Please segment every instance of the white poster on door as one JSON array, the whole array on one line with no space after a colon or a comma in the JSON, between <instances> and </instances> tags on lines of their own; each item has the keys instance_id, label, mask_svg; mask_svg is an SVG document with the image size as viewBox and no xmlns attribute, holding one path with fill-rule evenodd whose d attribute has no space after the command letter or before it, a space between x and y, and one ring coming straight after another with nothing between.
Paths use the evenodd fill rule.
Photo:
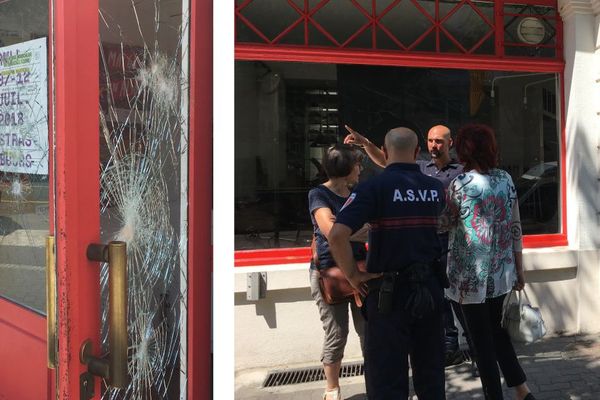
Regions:
<instances>
[{"instance_id":1,"label":"white poster on door","mask_svg":"<svg viewBox=\"0 0 600 400\"><path fill-rule=\"evenodd\" d=\"M47 51L46 37L0 48L0 171L6 172L48 175L48 138Z\"/></svg>"}]
</instances>

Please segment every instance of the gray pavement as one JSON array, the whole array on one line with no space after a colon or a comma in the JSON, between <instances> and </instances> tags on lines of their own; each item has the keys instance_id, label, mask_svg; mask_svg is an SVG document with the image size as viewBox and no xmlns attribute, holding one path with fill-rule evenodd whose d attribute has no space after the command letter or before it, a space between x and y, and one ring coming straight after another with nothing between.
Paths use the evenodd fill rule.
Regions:
<instances>
[{"instance_id":1,"label":"gray pavement","mask_svg":"<svg viewBox=\"0 0 600 400\"><path fill-rule=\"evenodd\" d=\"M0 208L0 296L43 313L46 307L46 275L45 240L48 235L48 223L47 210L45 215L30 213L19 214L17 210L8 210L4 199Z\"/></svg>"},{"instance_id":2,"label":"gray pavement","mask_svg":"<svg viewBox=\"0 0 600 400\"><path fill-rule=\"evenodd\" d=\"M600 399L600 336L558 336L548 337L534 344L519 344L515 346L521 363L528 377L528 383L536 398L542 400L559 400ZM324 381L268 388L261 388L261 373L255 371L253 380L240 373L236 379L236 387L235 398L241 400L277 399L286 400L320 400L323 392ZM469 362L446 368L446 392L448 400L483 399L479 378L472 378ZM341 378L342 394L345 400L365 400L364 377ZM504 399L514 399L514 392L506 387Z\"/></svg>"}]
</instances>

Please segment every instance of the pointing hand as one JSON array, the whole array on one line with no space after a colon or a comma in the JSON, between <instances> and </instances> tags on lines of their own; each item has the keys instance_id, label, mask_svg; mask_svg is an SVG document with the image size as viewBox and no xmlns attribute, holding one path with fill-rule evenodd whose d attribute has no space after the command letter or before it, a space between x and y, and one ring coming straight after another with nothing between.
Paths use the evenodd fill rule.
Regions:
<instances>
[{"instance_id":1,"label":"pointing hand","mask_svg":"<svg viewBox=\"0 0 600 400\"><path fill-rule=\"evenodd\" d=\"M344 144L352 144L356 145L363 146L367 145L369 143L368 139L347 125L344 125L346 129L349 133L344 139Z\"/></svg>"}]
</instances>

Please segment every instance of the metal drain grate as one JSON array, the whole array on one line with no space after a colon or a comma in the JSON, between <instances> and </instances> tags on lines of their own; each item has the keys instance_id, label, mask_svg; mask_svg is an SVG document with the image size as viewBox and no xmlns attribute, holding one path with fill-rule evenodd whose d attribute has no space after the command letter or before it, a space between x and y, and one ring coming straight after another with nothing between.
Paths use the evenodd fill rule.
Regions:
<instances>
[{"instance_id":1,"label":"metal drain grate","mask_svg":"<svg viewBox=\"0 0 600 400\"><path fill-rule=\"evenodd\" d=\"M322 366L310 367L280 371L273 371L268 374L263 384L263 387L269 387L280 386L326 380ZM340 372L340 377L342 378L360 376L364 375L364 367L362 362L358 363L342 364Z\"/></svg>"}]
</instances>

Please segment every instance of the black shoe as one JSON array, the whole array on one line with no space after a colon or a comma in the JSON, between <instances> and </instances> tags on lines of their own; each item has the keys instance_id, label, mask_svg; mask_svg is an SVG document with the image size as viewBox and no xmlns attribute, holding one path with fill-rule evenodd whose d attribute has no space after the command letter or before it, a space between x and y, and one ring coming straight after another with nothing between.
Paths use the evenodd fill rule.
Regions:
<instances>
[{"instance_id":1,"label":"black shoe","mask_svg":"<svg viewBox=\"0 0 600 400\"><path fill-rule=\"evenodd\" d=\"M480 376L477 365L474 360L471 360L471 373L472 377L476 378ZM534 399L527 399L527 398L524 400L536 400Z\"/></svg>"},{"instance_id":2,"label":"black shoe","mask_svg":"<svg viewBox=\"0 0 600 400\"><path fill-rule=\"evenodd\" d=\"M468 349L466 350L462 350L464 361L472 361L472 358L469 350Z\"/></svg>"},{"instance_id":3,"label":"black shoe","mask_svg":"<svg viewBox=\"0 0 600 400\"><path fill-rule=\"evenodd\" d=\"M522 400L536 400L534 396L533 397L532 393L528 393L526 397Z\"/></svg>"},{"instance_id":4,"label":"black shoe","mask_svg":"<svg viewBox=\"0 0 600 400\"><path fill-rule=\"evenodd\" d=\"M460 350L454 350L456 351L448 352L445 355L445 365L446 367L456 365L463 363L465 359L462 351Z\"/></svg>"}]
</instances>

